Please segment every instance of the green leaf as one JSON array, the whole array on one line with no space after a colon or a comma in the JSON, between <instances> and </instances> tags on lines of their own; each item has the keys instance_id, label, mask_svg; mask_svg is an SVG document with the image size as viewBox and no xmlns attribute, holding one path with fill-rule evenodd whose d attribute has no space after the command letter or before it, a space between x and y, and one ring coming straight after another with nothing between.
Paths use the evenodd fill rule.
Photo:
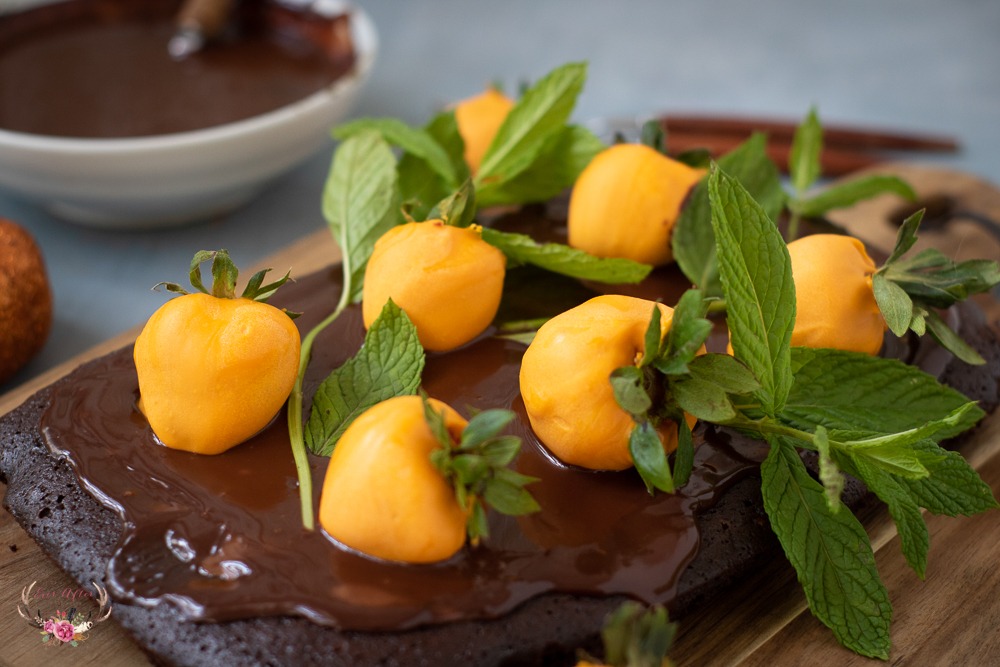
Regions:
<instances>
[{"instance_id":1,"label":"green leaf","mask_svg":"<svg viewBox=\"0 0 1000 667\"><path fill-rule=\"evenodd\" d=\"M629 448L635 467L651 495L656 488L670 494L674 491L673 480L669 464L661 441L655 428L647 420L635 425L630 435Z\"/></svg>"},{"instance_id":2,"label":"green leaf","mask_svg":"<svg viewBox=\"0 0 1000 667\"><path fill-rule=\"evenodd\" d=\"M425 359L415 328L403 311L389 300L366 334L364 344L356 354L327 377L317 389L304 435L307 447L315 454L329 456L341 434L360 413L379 402L395 396L415 394L419 386Z\"/></svg>"},{"instance_id":3,"label":"green leaf","mask_svg":"<svg viewBox=\"0 0 1000 667\"><path fill-rule=\"evenodd\" d=\"M677 624L669 622L666 609L660 605L649 608L632 601L624 603L610 615L601 633L604 646L603 664L616 667L660 667L670 662L667 658L672 643L677 631ZM587 662L597 663L597 659L588 659Z\"/></svg>"},{"instance_id":4,"label":"green leaf","mask_svg":"<svg viewBox=\"0 0 1000 667\"><path fill-rule=\"evenodd\" d=\"M580 126L569 125L554 133L546 142L540 152L527 168L512 179L502 182L484 183L478 195L481 207L518 204L546 201L557 196L574 183L581 172L597 154L606 148L605 144L589 130Z\"/></svg>"},{"instance_id":5,"label":"green leaf","mask_svg":"<svg viewBox=\"0 0 1000 667\"><path fill-rule=\"evenodd\" d=\"M413 154L404 152L397 165L397 170L402 201L410 208L409 212L413 219L420 221L426 220L432 206L446 197L455 189L455 185L451 185L429 165L424 159ZM464 144L460 136L453 111L445 111L434 116L423 129L444 150L460 183L469 177L469 170L464 160Z\"/></svg>"},{"instance_id":6,"label":"green leaf","mask_svg":"<svg viewBox=\"0 0 1000 667\"><path fill-rule=\"evenodd\" d=\"M916 194L906 182L896 176L872 175L857 178L831 186L812 197L789 201L789 208L803 217L819 217L832 210L851 206L861 201L886 193L893 193L912 201L916 199Z\"/></svg>"},{"instance_id":7,"label":"green leaf","mask_svg":"<svg viewBox=\"0 0 1000 667\"><path fill-rule=\"evenodd\" d=\"M819 425L815 432L815 443L818 451L819 477L824 489L828 506L832 512L837 513L842 505L840 501L845 483L845 477L831 456L830 444L826 429Z\"/></svg>"},{"instance_id":8,"label":"green leaf","mask_svg":"<svg viewBox=\"0 0 1000 667\"><path fill-rule=\"evenodd\" d=\"M697 379L715 384L729 394L748 394L760 389L760 384L747 366L735 358L727 354L709 353L694 358L690 363L688 369L691 377Z\"/></svg>"},{"instance_id":9,"label":"green leaf","mask_svg":"<svg viewBox=\"0 0 1000 667\"><path fill-rule=\"evenodd\" d=\"M483 496L484 499L489 506L500 513L511 516L523 515L539 511L540 507L530 493L521 486L499 478L494 478L487 482Z\"/></svg>"},{"instance_id":10,"label":"green leaf","mask_svg":"<svg viewBox=\"0 0 1000 667\"><path fill-rule=\"evenodd\" d=\"M428 212L427 219L442 219L447 225L464 228L475 222L476 208L476 196L471 179L467 179L460 188L442 200Z\"/></svg>"},{"instance_id":11,"label":"green leaf","mask_svg":"<svg viewBox=\"0 0 1000 667\"><path fill-rule=\"evenodd\" d=\"M939 344L964 362L973 365L980 365L985 364L985 359L973 348L958 336L943 320L935 311L929 311L924 318L927 328L932 336Z\"/></svg>"},{"instance_id":12,"label":"green leaf","mask_svg":"<svg viewBox=\"0 0 1000 667\"><path fill-rule=\"evenodd\" d=\"M848 463L851 472L885 503L896 526L901 545L901 550L909 566L923 579L925 575L929 546L929 534L920 509L913 495L901 481L886 470L870 465L865 460L854 460Z\"/></svg>"},{"instance_id":13,"label":"green leaf","mask_svg":"<svg viewBox=\"0 0 1000 667\"><path fill-rule=\"evenodd\" d=\"M376 132L389 144L400 148L404 151L421 159L452 188L457 188L460 182L460 177L446 152L427 131L411 127L397 118L362 118L337 126L332 133L333 137L342 140L368 132Z\"/></svg>"},{"instance_id":14,"label":"green leaf","mask_svg":"<svg viewBox=\"0 0 1000 667\"><path fill-rule=\"evenodd\" d=\"M820 424L831 430L858 431L873 434L896 433L919 427L929 421L944 419L955 410L968 403L968 399L960 393L937 382L932 376L899 361L839 350L794 347L791 352L791 367L795 379L780 418L784 421L809 431ZM941 430L933 435L936 440L952 437L969 428L985 414L973 408L953 427Z\"/></svg>"},{"instance_id":15,"label":"green leaf","mask_svg":"<svg viewBox=\"0 0 1000 667\"><path fill-rule=\"evenodd\" d=\"M736 417L736 412L724 389L711 382L693 378L682 378L674 380L670 383L671 394L681 408L686 412L702 420L718 424L722 424Z\"/></svg>"},{"instance_id":16,"label":"green leaf","mask_svg":"<svg viewBox=\"0 0 1000 667\"><path fill-rule=\"evenodd\" d=\"M900 258L914 246L917 240L917 231L925 213L925 209L921 209L906 218L899 228L892 252L884 265L892 264Z\"/></svg>"},{"instance_id":17,"label":"green leaf","mask_svg":"<svg viewBox=\"0 0 1000 667\"><path fill-rule=\"evenodd\" d=\"M485 226L482 231L482 239L501 250L509 260L509 265L531 264L555 273L583 280L589 280L610 284L631 284L640 282L651 272L652 266L621 258L599 258L577 249L562 244L552 243L540 244L527 235L499 231Z\"/></svg>"},{"instance_id":18,"label":"green leaf","mask_svg":"<svg viewBox=\"0 0 1000 667\"><path fill-rule=\"evenodd\" d=\"M676 489L685 485L688 481L693 468L694 454L692 433L685 418L677 421L678 431L677 448L674 455L673 482Z\"/></svg>"},{"instance_id":19,"label":"green leaf","mask_svg":"<svg viewBox=\"0 0 1000 667\"><path fill-rule=\"evenodd\" d=\"M498 436L510 423L514 418L514 413L508 410L493 409L480 412L473 416L463 430L459 448L464 449L480 445Z\"/></svg>"},{"instance_id":20,"label":"green leaf","mask_svg":"<svg viewBox=\"0 0 1000 667\"><path fill-rule=\"evenodd\" d=\"M586 78L586 63L569 63L554 70L542 78L523 95L507 116L483 157L475 182L478 190L509 181L526 169L544 149L549 139L566 125Z\"/></svg>"},{"instance_id":21,"label":"green leaf","mask_svg":"<svg viewBox=\"0 0 1000 667\"><path fill-rule=\"evenodd\" d=\"M884 319L890 330L898 337L904 336L909 329L913 316L913 302L905 290L895 283L889 280L881 273L875 273L872 278L872 287L875 298Z\"/></svg>"},{"instance_id":22,"label":"green leaf","mask_svg":"<svg viewBox=\"0 0 1000 667\"><path fill-rule=\"evenodd\" d=\"M706 297L719 296L722 292L719 282L715 239L711 220L712 214L710 205L707 180L703 179L693 189L679 215L671 240L674 256L683 273L693 284L702 289ZM786 195L782 187L781 176L777 168L766 154L766 135L756 134L734 150L720 158L718 162L719 168L739 180L772 220L777 218L785 203Z\"/></svg>"},{"instance_id":23,"label":"green leaf","mask_svg":"<svg viewBox=\"0 0 1000 667\"><path fill-rule=\"evenodd\" d=\"M815 108L811 108L804 122L795 130L789 158L789 166L793 188L799 193L806 192L819 177L821 173L821 166L820 157L823 146L823 132Z\"/></svg>"},{"instance_id":24,"label":"green leaf","mask_svg":"<svg viewBox=\"0 0 1000 667\"><path fill-rule=\"evenodd\" d=\"M644 335L644 343L643 356L637 365L640 369L648 366L660 355L663 342L661 319L662 315L659 305L655 304L651 308L651 316Z\"/></svg>"},{"instance_id":25,"label":"green leaf","mask_svg":"<svg viewBox=\"0 0 1000 667\"><path fill-rule=\"evenodd\" d=\"M681 296L674 310L669 331L667 333L662 351L655 361L655 368L666 375L687 373L689 364L701 349L712 329L712 323L704 317L707 307L700 290L690 288Z\"/></svg>"},{"instance_id":26,"label":"green leaf","mask_svg":"<svg viewBox=\"0 0 1000 667\"><path fill-rule=\"evenodd\" d=\"M832 512L828 505L824 488L809 475L794 447L780 439L774 439L770 453L761 467L764 508L787 557L797 573L812 613L832 630L838 641L848 648L864 656L887 659L890 647L889 630L892 612L887 592L878 575L868 536L851 512Z\"/></svg>"},{"instance_id":27,"label":"green leaf","mask_svg":"<svg viewBox=\"0 0 1000 667\"><path fill-rule=\"evenodd\" d=\"M344 141L335 153L323 194L322 210L329 227L343 254L344 289L352 301L360 297L365 267L375 242L381 235L399 221L394 205L397 193L396 182L396 161L387 143L373 132L362 132Z\"/></svg>"},{"instance_id":28,"label":"green leaf","mask_svg":"<svg viewBox=\"0 0 1000 667\"><path fill-rule=\"evenodd\" d=\"M999 507L991 489L961 455L925 441L914 446L923 456L922 460L929 473L928 477L917 479L899 479L900 483L906 487L920 506L935 514L950 516L968 516Z\"/></svg>"},{"instance_id":29,"label":"green leaf","mask_svg":"<svg viewBox=\"0 0 1000 667\"><path fill-rule=\"evenodd\" d=\"M661 154L666 154L666 133L663 124L658 120L654 119L643 122L640 131L639 143L651 148Z\"/></svg>"},{"instance_id":30,"label":"green leaf","mask_svg":"<svg viewBox=\"0 0 1000 667\"><path fill-rule=\"evenodd\" d=\"M625 366L611 372L610 381L614 396L616 401L621 408L637 419L643 419L647 412L652 406L652 402L644 386L644 375L642 370L633 366Z\"/></svg>"},{"instance_id":31,"label":"green leaf","mask_svg":"<svg viewBox=\"0 0 1000 667\"><path fill-rule=\"evenodd\" d=\"M731 343L736 357L746 363L762 386L756 393L766 414L774 414L781 410L793 381L789 357L789 345L795 318L795 294L787 248L776 227L743 186L718 168L714 168L709 179L709 193L720 268L720 276L726 299Z\"/></svg>"}]
</instances>

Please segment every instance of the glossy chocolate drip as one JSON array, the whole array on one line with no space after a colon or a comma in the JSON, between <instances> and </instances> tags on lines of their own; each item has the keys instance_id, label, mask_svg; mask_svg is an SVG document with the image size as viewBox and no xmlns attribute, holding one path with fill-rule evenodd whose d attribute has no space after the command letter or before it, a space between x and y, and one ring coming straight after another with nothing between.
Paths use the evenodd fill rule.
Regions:
<instances>
[{"instance_id":1,"label":"glossy chocolate drip","mask_svg":"<svg viewBox=\"0 0 1000 667\"><path fill-rule=\"evenodd\" d=\"M428 393L467 413L467 408L513 407L520 417L512 429L526 441L514 467L543 480L530 487L544 511L521 519L491 516L491 536L480 548L466 548L450 561L426 567L381 563L338 546L320 530L309 534L301 528L296 480L283 415L253 440L216 457L205 457L159 446L135 406L137 383L129 349L80 368L56 390L41 427L52 448L68 457L89 490L125 518L125 539L109 564L109 582L118 598L148 604L169 600L190 618L220 620L264 614L302 614L321 622L353 629L395 629L456 619L500 616L530 597L550 591L596 594L623 593L650 602L670 602L680 574L698 549L697 508L711 504L729 482L755 466L721 438L698 446L696 474L681 494L649 496L635 473L595 473L557 466L534 438L521 411L517 381L522 344L487 336L456 352L429 356L423 384ZM307 381L307 396L326 374L355 352L364 337L358 309L353 307L319 337ZM336 301L340 274L331 269L286 286L278 303L307 313L298 321L304 331L313 326ZM326 459L312 458L315 488L320 490Z\"/></svg>"},{"instance_id":2,"label":"glossy chocolate drip","mask_svg":"<svg viewBox=\"0 0 1000 667\"><path fill-rule=\"evenodd\" d=\"M219 42L178 62L168 55L167 45L175 29L174 18L181 3L177 0L76 0L0 17L0 129L43 135L85 138L137 137L195 130L245 119L297 102L337 80L354 65L349 38L332 39L346 31L334 21L264 3L245 3Z\"/></svg>"},{"instance_id":3,"label":"glossy chocolate drip","mask_svg":"<svg viewBox=\"0 0 1000 667\"><path fill-rule=\"evenodd\" d=\"M90 363L56 386L41 427L51 448L69 458L86 488L125 519L124 538L109 565L109 581L116 598L151 605L168 601L190 619L223 620L270 614L301 614L318 622L358 630L393 630L440 622L500 616L531 597L554 591L590 595L624 594L648 602L671 603L683 570L698 552L698 511L712 506L729 485L755 470L767 448L741 435L697 426L693 479L677 494L648 495L636 472L598 473L567 468L554 462L529 428L519 396L518 374L523 345L488 334L454 353L428 355L423 381L425 391L468 415L468 409L511 408L519 415L511 429L525 441L514 468L542 480L530 487L543 511L519 519L491 515L491 537L479 548L467 548L447 562L426 566L388 564L349 551L320 530L310 533L301 528L297 483L283 414L254 439L219 456L201 456L160 447L134 405L139 391L129 349ZM500 320L549 316L594 295L578 283L527 269L509 271ZM318 337L306 382L307 399L330 370L354 354L364 338L359 309L354 306ZM284 286L273 303L305 313L296 323L306 332L327 314L339 295L339 266ZM640 289L646 295L683 290L683 280L671 271L659 271ZM327 460L311 456L317 503ZM923 353L903 345L893 353L915 359ZM501 223L512 229L536 212Z\"/></svg>"}]
</instances>

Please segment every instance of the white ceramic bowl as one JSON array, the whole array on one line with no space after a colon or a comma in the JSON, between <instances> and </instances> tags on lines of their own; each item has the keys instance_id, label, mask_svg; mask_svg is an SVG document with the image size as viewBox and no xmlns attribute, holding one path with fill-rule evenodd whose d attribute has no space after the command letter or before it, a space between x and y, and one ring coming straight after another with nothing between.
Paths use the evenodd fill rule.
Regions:
<instances>
[{"instance_id":1,"label":"white ceramic bowl","mask_svg":"<svg viewBox=\"0 0 1000 667\"><path fill-rule=\"evenodd\" d=\"M378 47L376 30L368 15L357 7L352 7L352 32L357 58L353 71L303 100L249 119L199 130L152 137L104 139L60 138L0 130L0 187L14 195L34 202L60 218L91 226L112 229L147 229L177 225L226 213L247 202L271 181L300 163L328 142L331 127L347 115L373 66Z\"/></svg>"}]
</instances>

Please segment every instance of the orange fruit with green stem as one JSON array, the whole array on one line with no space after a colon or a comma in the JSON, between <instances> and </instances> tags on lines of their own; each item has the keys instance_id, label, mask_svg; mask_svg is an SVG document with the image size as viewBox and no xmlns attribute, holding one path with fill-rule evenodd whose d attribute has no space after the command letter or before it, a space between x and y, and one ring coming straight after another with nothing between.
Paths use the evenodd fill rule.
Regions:
<instances>
[{"instance_id":1,"label":"orange fruit with green stem","mask_svg":"<svg viewBox=\"0 0 1000 667\"><path fill-rule=\"evenodd\" d=\"M519 377L521 394L532 429L549 451L564 463L596 470L624 470L634 465L628 442L635 424L633 417L617 403L610 380L611 374L619 368L637 365L645 354L645 337L653 307L659 308L661 337L669 331L674 311L665 305L642 299L619 295L603 295L591 299L552 318L540 327L524 355ZM677 448L678 424L664 419L655 428L667 454ZM688 426L694 425L694 417L687 416Z\"/></svg>"},{"instance_id":2,"label":"orange fruit with green stem","mask_svg":"<svg viewBox=\"0 0 1000 667\"><path fill-rule=\"evenodd\" d=\"M373 557L396 562L428 563L446 560L460 550L469 538L473 544L486 535L485 504L507 514L521 514L538 509L522 486L533 480L504 467L515 457L520 445L519 439L499 433L514 416L508 411L492 410L476 414L469 422L443 402L418 396L402 396L383 401L363 412L345 431L331 455L323 485L319 511L320 524L335 539L346 546Z\"/></svg>"},{"instance_id":3,"label":"orange fruit with green stem","mask_svg":"<svg viewBox=\"0 0 1000 667\"><path fill-rule=\"evenodd\" d=\"M301 336L288 313L264 302L288 277L264 286L265 270L254 275L240 296L235 292L238 271L225 250L197 252L191 264L190 275L195 292L191 294L176 284L164 284L168 290L181 294L163 305L150 317L135 342L133 355L139 384L140 408L158 439L168 447L203 454L218 454L247 440L269 424L289 396L296 378ZM201 282L200 263L212 259L214 281L210 292Z\"/></svg>"}]
</instances>

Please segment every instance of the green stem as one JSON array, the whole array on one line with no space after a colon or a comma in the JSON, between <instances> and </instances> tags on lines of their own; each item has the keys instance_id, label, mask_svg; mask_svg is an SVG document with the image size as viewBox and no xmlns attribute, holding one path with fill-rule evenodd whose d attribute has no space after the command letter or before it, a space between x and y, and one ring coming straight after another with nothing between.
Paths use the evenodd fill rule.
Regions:
<instances>
[{"instance_id":1,"label":"green stem","mask_svg":"<svg viewBox=\"0 0 1000 667\"><path fill-rule=\"evenodd\" d=\"M799 213L792 211L791 213L786 231L786 243L790 243L798 238L799 228L801 217Z\"/></svg>"},{"instance_id":2,"label":"green stem","mask_svg":"<svg viewBox=\"0 0 1000 667\"><path fill-rule=\"evenodd\" d=\"M727 304L725 299L717 298L711 300L708 302L706 314L725 313L727 310Z\"/></svg>"},{"instance_id":3,"label":"green stem","mask_svg":"<svg viewBox=\"0 0 1000 667\"><path fill-rule=\"evenodd\" d=\"M338 318L349 303L349 286L345 285L338 303L333 312L311 330L302 340L297 378L288 401L288 431L300 489L300 501L303 526L308 530L313 530L315 526L312 499L312 477L304 441L303 424L303 388L305 372L308 366L314 341L321 331Z\"/></svg>"},{"instance_id":4,"label":"green stem","mask_svg":"<svg viewBox=\"0 0 1000 667\"><path fill-rule=\"evenodd\" d=\"M740 429L756 431L762 435L769 434L790 437L808 444L806 448L815 450L814 434L787 425L767 417L757 420L751 419L741 414L736 418L726 422L724 425Z\"/></svg>"}]
</instances>

